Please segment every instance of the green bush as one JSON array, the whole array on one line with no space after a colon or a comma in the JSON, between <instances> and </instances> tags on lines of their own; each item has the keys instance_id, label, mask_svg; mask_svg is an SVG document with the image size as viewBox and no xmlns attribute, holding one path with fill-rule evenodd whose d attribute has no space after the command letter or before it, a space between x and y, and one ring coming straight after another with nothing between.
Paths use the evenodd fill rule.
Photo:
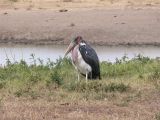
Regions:
<instances>
[{"instance_id":1,"label":"green bush","mask_svg":"<svg viewBox=\"0 0 160 120\"><path fill-rule=\"evenodd\" d=\"M152 80L156 80L160 79L160 67L159 69L155 68L155 69L148 77L148 79Z\"/></svg>"},{"instance_id":2,"label":"green bush","mask_svg":"<svg viewBox=\"0 0 160 120\"><path fill-rule=\"evenodd\" d=\"M4 81L0 81L0 89L4 88L6 84L6 82Z\"/></svg>"},{"instance_id":3,"label":"green bush","mask_svg":"<svg viewBox=\"0 0 160 120\"><path fill-rule=\"evenodd\" d=\"M62 85L63 81L63 79L59 74L57 70L54 70L52 74L51 72L51 80L52 82L57 84L58 86Z\"/></svg>"}]
</instances>

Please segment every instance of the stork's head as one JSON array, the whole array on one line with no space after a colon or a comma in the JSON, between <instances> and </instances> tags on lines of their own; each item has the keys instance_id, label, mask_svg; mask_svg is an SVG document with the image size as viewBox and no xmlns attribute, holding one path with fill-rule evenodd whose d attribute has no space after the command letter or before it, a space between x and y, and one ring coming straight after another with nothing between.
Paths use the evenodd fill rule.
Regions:
<instances>
[{"instance_id":1,"label":"stork's head","mask_svg":"<svg viewBox=\"0 0 160 120\"><path fill-rule=\"evenodd\" d=\"M67 49L65 53L65 57L70 51L72 51L76 45L81 44L79 43L83 40L81 36L77 36L76 38L72 40Z\"/></svg>"}]
</instances>

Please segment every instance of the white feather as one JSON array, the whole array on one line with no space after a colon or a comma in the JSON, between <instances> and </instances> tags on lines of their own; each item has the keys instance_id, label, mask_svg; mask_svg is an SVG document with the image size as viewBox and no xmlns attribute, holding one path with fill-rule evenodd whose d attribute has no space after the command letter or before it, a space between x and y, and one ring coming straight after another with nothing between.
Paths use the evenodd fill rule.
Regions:
<instances>
[{"instance_id":1,"label":"white feather","mask_svg":"<svg viewBox=\"0 0 160 120\"><path fill-rule=\"evenodd\" d=\"M81 46L85 45L87 45L83 42L80 43Z\"/></svg>"},{"instance_id":2,"label":"white feather","mask_svg":"<svg viewBox=\"0 0 160 120\"><path fill-rule=\"evenodd\" d=\"M89 65L84 61L80 52L78 51L80 50L77 50L78 54L78 60L77 61L73 63L76 69L77 69L81 72L80 73L86 74L87 72L87 74L92 71L92 68L89 66L91 65Z\"/></svg>"}]
</instances>

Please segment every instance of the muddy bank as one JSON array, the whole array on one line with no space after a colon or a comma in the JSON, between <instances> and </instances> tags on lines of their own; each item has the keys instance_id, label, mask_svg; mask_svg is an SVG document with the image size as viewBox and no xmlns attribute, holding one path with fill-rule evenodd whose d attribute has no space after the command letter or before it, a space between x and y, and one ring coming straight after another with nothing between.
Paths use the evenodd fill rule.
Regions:
<instances>
[{"instance_id":1,"label":"muddy bank","mask_svg":"<svg viewBox=\"0 0 160 120\"><path fill-rule=\"evenodd\" d=\"M156 8L157 9L145 9L112 9L108 10L106 9L74 10L70 10L63 12L52 10L0 10L0 43L9 44L64 44L68 44L69 42L74 36L79 35L83 36L84 39L93 44L104 45L160 45L160 9Z\"/></svg>"}]
</instances>

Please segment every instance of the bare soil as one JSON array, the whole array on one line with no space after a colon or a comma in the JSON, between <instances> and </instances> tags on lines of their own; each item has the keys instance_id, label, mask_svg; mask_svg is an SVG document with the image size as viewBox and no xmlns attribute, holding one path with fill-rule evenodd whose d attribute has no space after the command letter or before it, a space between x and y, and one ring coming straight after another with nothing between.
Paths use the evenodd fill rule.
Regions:
<instances>
[{"instance_id":1,"label":"bare soil","mask_svg":"<svg viewBox=\"0 0 160 120\"><path fill-rule=\"evenodd\" d=\"M94 44L103 45L160 45L160 8L154 8L146 7L144 8L136 8L114 9L97 8L85 9L73 9L49 10L41 9L43 10L16 9L15 10L11 9L0 9L0 43L11 44L55 44L68 44L75 36L79 35L83 37L87 41Z\"/></svg>"}]
</instances>

